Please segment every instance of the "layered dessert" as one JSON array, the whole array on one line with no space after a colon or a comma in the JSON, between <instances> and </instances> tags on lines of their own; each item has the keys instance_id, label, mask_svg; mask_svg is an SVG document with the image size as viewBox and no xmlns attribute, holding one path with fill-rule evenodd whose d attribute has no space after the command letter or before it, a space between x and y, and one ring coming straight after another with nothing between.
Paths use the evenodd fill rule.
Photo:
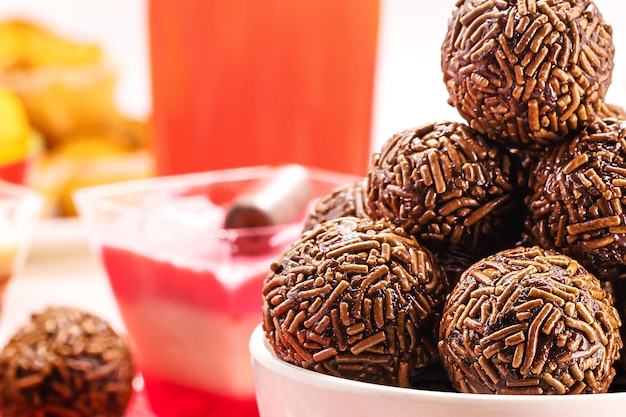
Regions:
<instances>
[{"instance_id":1,"label":"layered dessert","mask_svg":"<svg viewBox=\"0 0 626 417\"><path fill-rule=\"evenodd\" d=\"M262 319L262 286L272 261L300 234L311 199L329 192L352 176L320 176L297 165L278 168L258 168L144 180L118 186L96 187L79 192L76 199L81 217L85 219L102 260L126 327L134 343L149 400L156 413L161 416L258 416L247 343L254 328Z\"/></svg>"}]
</instances>

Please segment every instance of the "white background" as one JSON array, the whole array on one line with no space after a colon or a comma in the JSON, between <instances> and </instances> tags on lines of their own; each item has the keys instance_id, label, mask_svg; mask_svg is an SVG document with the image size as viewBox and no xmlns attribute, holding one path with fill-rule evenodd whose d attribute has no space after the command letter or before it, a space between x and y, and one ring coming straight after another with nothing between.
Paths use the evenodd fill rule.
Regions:
<instances>
[{"instance_id":1,"label":"white background","mask_svg":"<svg viewBox=\"0 0 626 417\"><path fill-rule=\"evenodd\" d=\"M439 61L439 50L455 0L382 0L377 79L375 92L372 149L377 150L380 144L394 133L403 129L435 121L459 119L455 111L446 104L447 93L443 84ZM60 33L86 40L98 42L104 47L112 63L118 68L119 78L117 97L120 108L130 115L142 117L150 113L149 61L147 45L146 0L0 0L0 17L24 16L44 23ZM614 39L617 47L615 72L607 100L625 106L626 65L624 65L626 48L626 3L622 0L595 0L605 18L614 28Z\"/></svg>"}]
</instances>

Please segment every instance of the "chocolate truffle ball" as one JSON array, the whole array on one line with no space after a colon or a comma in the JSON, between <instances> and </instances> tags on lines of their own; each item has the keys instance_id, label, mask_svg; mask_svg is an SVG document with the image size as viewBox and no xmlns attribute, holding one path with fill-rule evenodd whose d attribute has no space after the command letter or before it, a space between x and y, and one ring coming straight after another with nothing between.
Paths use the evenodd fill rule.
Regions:
<instances>
[{"instance_id":1,"label":"chocolate truffle ball","mask_svg":"<svg viewBox=\"0 0 626 417\"><path fill-rule=\"evenodd\" d=\"M610 279L626 272L626 213L623 206L626 196L626 122L615 119L598 119L574 139L558 146L541 159L535 170L533 193L526 198L528 216L525 225L533 242L545 248L556 249L576 259L601 279Z\"/></svg>"},{"instance_id":2,"label":"chocolate truffle ball","mask_svg":"<svg viewBox=\"0 0 626 417\"><path fill-rule=\"evenodd\" d=\"M266 335L278 357L297 366L344 378L387 385L407 387L418 372L431 363L437 355L437 326L448 287L443 273L433 262L432 254L401 229L384 221L374 221L361 218L343 217L323 223L305 233L272 265L263 287L263 322Z\"/></svg>"},{"instance_id":3,"label":"chocolate truffle ball","mask_svg":"<svg viewBox=\"0 0 626 417\"><path fill-rule=\"evenodd\" d=\"M362 178L346 184L338 186L328 194L317 201L311 213L309 213L305 222L304 230L309 230L313 228L317 225L326 221L341 217L353 217L368 218L365 207L367 184L367 178Z\"/></svg>"},{"instance_id":4,"label":"chocolate truffle ball","mask_svg":"<svg viewBox=\"0 0 626 417\"><path fill-rule=\"evenodd\" d=\"M388 220L402 227L433 252L447 251L451 247L457 247L463 252L473 255L487 254L503 248L518 240L521 233L523 219L521 201L523 197L517 191L525 182L516 159L498 145L489 142L465 124L453 122L439 122L404 131L392 136L374 156L369 172L367 211L372 218Z\"/></svg>"},{"instance_id":5,"label":"chocolate truffle ball","mask_svg":"<svg viewBox=\"0 0 626 417\"><path fill-rule=\"evenodd\" d=\"M124 340L101 318L74 308L52 307L40 313L33 314L29 323L20 328L0 353L0 411L3 417L38 417L45 416L108 417L123 416L131 397L134 366L129 349Z\"/></svg>"},{"instance_id":6,"label":"chocolate truffle ball","mask_svg":"<svg viewBox=\"0 0 626 417\"><path fill-rule=\"evenodd\" d=\"M572 137L595 118L611 82L615 50L612 39L612 29L604 20L596 5L590 0L523 1L512 0L460 0L453 12L442 47L442 68L450 102L475 130L485 134L492 140L516 147L542 147Z\"/></svg>"},{"instance_id":7,"label":"chocolate truffle ball","mask_svg":"<svg viewBox=\"0 0 626 417\"><path fill-rule=\"evenodd\" d=\"M618 358L622 343L619 331L620 319L610 297L602 288L599 281L575 260L556 252L535 247L519 247L497 253L474 264L464 273L446 301L440 331L439 352L457 391L469 393L523 394L555 394L600 393L607 391L615 375L613 364Z\"/></svg>"}]
</instances>

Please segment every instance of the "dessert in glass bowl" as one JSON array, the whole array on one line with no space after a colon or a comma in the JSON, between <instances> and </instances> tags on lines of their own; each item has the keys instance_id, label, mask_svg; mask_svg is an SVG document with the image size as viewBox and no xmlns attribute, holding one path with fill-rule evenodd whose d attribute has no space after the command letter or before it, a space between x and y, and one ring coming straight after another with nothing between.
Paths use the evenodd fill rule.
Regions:
<instances>
[{"instance_id":1,"label":"dessert in glass bowl","mask_svg":"<svg viewBox=\"0 0 626 417\"><path fill-rule=\"evenodd\" d=\"M254 328L261 319L261 287L271 262L301 233L305 215L315 198L328 193L337 186L354 180L353 176L289 165L278 167L255 167L139 180L82 189L74 193L79 215L86 227L93 249L104 265L127 330L135 345L147 395L156 413L161 416L177 415L246 416L258 415L247 343Z\"/></svg>"}]
</instances>

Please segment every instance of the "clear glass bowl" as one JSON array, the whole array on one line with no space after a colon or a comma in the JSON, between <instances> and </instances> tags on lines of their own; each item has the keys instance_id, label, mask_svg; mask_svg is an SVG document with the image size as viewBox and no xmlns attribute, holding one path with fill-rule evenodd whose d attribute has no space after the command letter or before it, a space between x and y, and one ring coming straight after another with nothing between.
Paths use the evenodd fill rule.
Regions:
<instances>
[{"instance_id":1,"label":"clear glass bowl","mask_svg":"<svg viewBox=\"0 0 626 417\"><path fill-rule=\"evenodd\" d=\"M80 219L84 222L93 251L102 261L126 327L135 345L149 400L158 415L258 416L247 341L262 317L261 287L272 261L301 234L305 214L315 199L328 193L338 186L356 180L354 176L299 167L290 172L301 179L289 175L270 193L266 187L262 203L268 205L261 211L271 220L258 227L225 228L226 217L231 207L242 207L241 196L263 184L277 172L273 167L253 167L132 181L80 189L73 195ZM277 203L270 200L284 193L286 199Z\"/></svg>"}]
</instances>

